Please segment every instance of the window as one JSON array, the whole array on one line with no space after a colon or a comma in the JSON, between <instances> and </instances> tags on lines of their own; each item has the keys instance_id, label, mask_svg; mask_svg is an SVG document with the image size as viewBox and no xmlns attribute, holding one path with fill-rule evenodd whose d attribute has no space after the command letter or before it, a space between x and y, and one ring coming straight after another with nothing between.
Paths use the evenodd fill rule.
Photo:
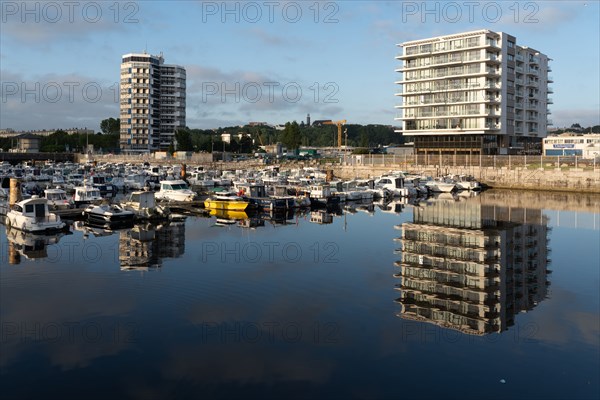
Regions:
<instances>
[{"instance_id":1,"label":"window","mask_svg":"<svg viewBox=\"0 0 600 400\"><path fill-rule=\"evenodd\" d=\"M25 207L25 212L28 213L33 213L34 209L34 206L31 204L27 204Z\"/></svg>"}]
</instances>

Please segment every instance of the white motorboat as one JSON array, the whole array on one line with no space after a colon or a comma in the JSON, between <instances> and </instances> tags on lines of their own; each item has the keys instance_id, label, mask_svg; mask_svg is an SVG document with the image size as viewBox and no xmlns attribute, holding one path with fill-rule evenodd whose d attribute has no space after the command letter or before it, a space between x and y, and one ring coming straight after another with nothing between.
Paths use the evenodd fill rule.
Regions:
<instances>
[{"instance_id":1,"label":"white motorboat","mask_svg":"<svg viewBox=\"0 0 600 400\"><path fill-rule=\"evenodd\" d=\"M191 184L195 186L206 187L214 187L215 185L215 181L208 176L207 172L203 171L199 171L201 172L192 172L190 177L188 180Z\"/></svg>"},{"instance_id":2,"label":"white motorboat","mask_svg":"<svg viewBox=\"0 0 600 400\"><path fill-rule=\"evenodd\" d=\"M74 204L72 200L68 199L65 190L58 188L53 189L44 189L44 197L48 200L48 204L49 208L53 210L62 209L68 209L73 208Z\"/></svg>"},{"instance_id":3,"label":"white motorboat","mask_svg":"<svg viewBox=\"0 0 600 400\"><path fill-rule=\"evenodd\" d=\"M121 206L114 204L104 204L100 205L89 205L82 213L89 223L112 224L124 224L133 223L135 214L131 211L123 209Z\"/></svg>"},{"instance_id":4,"label":"white motorboat","mask_svg":"<svg viewBox=\"0 0 600 400\"><path fill-rule=\"evenodd\" d=\"M135 219L144 219L165 218L169 216L170 212L169 208L158 205L155 200L155 193L151 191L136 191L131 193L125 202L121 203L121 205L125 210L132 211L135 215Z\"/></svg>"},{"instance_id":5,"label":"white motorboat","mask_svg":"<svg viewBox=\"0 0 600 400\"><path fill-rule=\"evenodd\" d=\"M48 206L48 200L37 196L33 196L29 199L23 200L15 204L7 214L5 221L7 227L21 230L21 231L34 233L39 232L47 232L56 231L64 229L66 225L59 216L49 211Z\"/></svg>"},{"instance_id":6,"label":"white motorboat","mask_svg":"<svg viewBox=\"0 0 600 400\"><path fill-rule=\"evenodd\" d=\"M196 199L197 195L190 189L185 181L181 180L166 180L164 181L160 181L160 190L156 194L156 199L171 201L175 201L190 202Z\"/></svg>"},{"instance_id":7,"label":"white motorboat","mask_svg":"<svg viewBox=\"0 0 600 400\"><path fill-rule=\"evenodd\" d=\"M464 175L460 175L455 177L454 178L454 179L456 186L458 190L463 190L474 191L481 190L481 187L478 181L476 181L473 177Z\"/></svg>"},{"instance_id":8,"label":"white motorboat","mask_svg":"<svg viewBox=\"0 0 600 400\"><path fill-rule=\"evenodd\" d=\"M99 204L103 201L103 197L102 197L99 189L91 186L83 186L79 187L75 187L75 192L73 200L76 206L88 204Z\"/></svg>"},{"instance_id":9,"label":"white motorboat","mask_svg":"<svg viewBox=\"0 0 600 400\"><path fill-rule=\"evenodd\" d=\"M384 175L375 181L375 188L387 189L394 197L409 197L409 190L405 187L404 182L404 176L402 175L395 176L389 175Z\"/></svg>"},{"instance_id":10,"label":"white motorboat","mask_svg":"<svg viewBox=\"0 0 600 400\"><path fill-rule=\"evenodd\" d=\"M449 182L441 180L428 180L425 184L425 185L430 191L434 192L449 193L456 189L456 186L454 182Z\"/></svg>"}]
</instances>

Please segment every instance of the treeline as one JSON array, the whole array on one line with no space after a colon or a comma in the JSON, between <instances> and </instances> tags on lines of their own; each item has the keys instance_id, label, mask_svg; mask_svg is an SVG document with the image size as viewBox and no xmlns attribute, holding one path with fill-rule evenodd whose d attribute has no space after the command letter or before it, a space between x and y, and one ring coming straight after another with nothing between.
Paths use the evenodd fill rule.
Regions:
<instances>
[{"instance_id":1,"label":"treeline","mask_svg":"<svg viewBox=\"0 0 600 400\"><path fill-rule=\"evenodd\" d=\"M41 137L40 152L84 152L88 143L94 146L94 151L99 152L119 152L119 134L98 134L69 134L62 130L58 130L50 135ZM0 148L7 150L17 147L17 138L0 138Z\"/></svg>"},{"instance_id":2,"label":"treeline","mask_svg":"<svg viewBox=\"0 0 600 400\"><path fill-rule=\"evenodd\" d=\"M587 127L583 127L578 123L576 123L571 125L571 127L567 128L562 128L551 131L549 134L559 134L567 132L572 132L584 134L595 133L600 133L600 125L598 125Z\"/></svg>"},{"instance_id":3,"label":"treeline","mask_svg":"<svg viewBox=\"0 0 600 400\"><path fill-rule=\"evenodd\" d=\"M177 146L176 150L187 151L203 151L207 152L220 151L247 153L254 151L260 146L281 143L288 149L295 149L301 146L311 146L318 147L337 146L338 130L337 126L330 125L318 126L307 126L302 121L299 125L296 121L286 124L284 130L277 130L273 127L263 126L225 127L213 130L191 129L182 129L176 133ZM382 125L362 125L351 124L342 126L342 144L346 145L346 130L348 146L369 148L381 145L403 144L403 138L401 134L394 132L394 127ZM230 143L224 143L221 136L226 133L231 135Z\"/></svg>"},{"instance_id":4,"label":"treeline","mask_svg":"<svg viewBox=\"0 0 600 400\"><path fill-rule=\"evenodd\" d=\"M222 151L238 153L254 153L261 145L269 145L280 143L289 150L296 149L301 146L328 147L337 145L338 129L335 125L309 126L294 121L286 124L282 131L269 126L236 126L205 130L201 129L179 129L175 135L175 144L168 151L187 151L202 152ZM88 143L93 146L96 152L119 153L119 121L111 118L102 121L101 128L104 134L68 134L64 131L60 130L46 137L41 137L40 152L84 152ZM395 132L393 127L382 125L364 125L351 124L342 126L342 144L354 147L373 148L380 145L403 144L403 135ZM6 150L17 147L17 138L0 138L0 148ZM231 134L229 143L223 141L221 136L226 133Z\"/></svg>"}]
</instances>

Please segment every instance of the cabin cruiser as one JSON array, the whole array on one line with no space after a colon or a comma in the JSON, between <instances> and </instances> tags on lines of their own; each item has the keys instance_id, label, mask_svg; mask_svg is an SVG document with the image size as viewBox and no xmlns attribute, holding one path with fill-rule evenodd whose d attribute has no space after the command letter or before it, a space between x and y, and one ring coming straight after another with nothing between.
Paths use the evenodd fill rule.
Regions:
<instances>
[{"instance_id":1,"label":"cabin cruiser","mask_svg":"<svg viewBox=\"0 0 600 400\"><path fill-rule=\"evenodd\" d=\"M106 182L106 177L102 175L93 175L88 180L88 184L98 189L103 197L110 194L112 196L117 191L115 187L111 184Z\"/></svg>"},{"instance_id":2,"label":"cabin cruiser","mask_svg":"<svg viewBox=\"0 0 600 400\"><path fill-rule=\"evenodd\" d=\"M246 184L238 184L237 189L239 190L238 195L248 200L251 206L257 206L265 210L282 210L287 208L287 199L276 198L267 196L264 184L254 183L250 183Z\"/></svg>"},{"instance_id":3,"label":"cabin cruiser","mask_svg":"<svg viewBox=\"0 0 600 400\"><path fill-rule=\"evenodd\" d=\"M7 227L17 229L26 232L36 233L37 232L45 232L58 231L64 229L66 225L59 216L49 211L48 206L48 200L34 195L29 199L23 200L15 204L7 214L5 221Z\"/></svg>"},{"instance_id":4,"label":"cabin cruiser","mask_svg":"<svg viewBox=\"0 0 600 400\"><path fill-rule=\"evenodd\" d=\"M100 190L94 187L90 186L82 186L80 187L75 187L75 192L73 200L76 206L88 204L99 204L103 201L103 197L101 195Z\"/></svg>"},{"instance_id":5,"label":"cabin cruiser","mask_svg":"<svg viewBox=\"0 0 600 400\"><path fill-rule=\"evenodd\" d=\"M408 189L404 185L404 176L397 175L399 176L384 175L377 179L374 183L375 188L387 189L394 197L408 197L409 193Z\"/></svg>"},{"instance_id":6,"label":"cabin cruiser","mask_svg":"<svg viewBox=\"0 0 600 400\"><path fill-rule=\"evenodd\" d=\"M62 209L69 209L74 207L73 201L67 198L66 193L63 189L57 188L53 189L44 189L44 197L48 200L48 204L49 208L53 210Z\"/></svg>"},{"instance_id":7,"label":"cabin cruiser","mask_svg":"<svg viewBox=\"0 0 600 400\"><path fill-rule=\"evenodd\" d=\"M196 193L190 190L186 182L182 180L166 180L164 181L160 181L160 190L156 194L156 199L171 201L175 201L190 202L196 199Z\"/></svg>"},{"instance_id":8,"label":"cabin cruiser","mask_svg":"<svg viewBox=\"0 0 600 400\"><path fill-rule=\"evenodd\" d=\"M340 199L338 196L331 194L331 189L329 184L315 184L310 186L309 196L311 201L311 206L316 207L323 207L333 205L340 205Z\"/></svg>"},{"instance_id":9,"label":"cabin cruiser","mask_svg":"<svg viewBox=\"0 0 600 400\"><path fill-rule=\"evenodd\" d=\"M475 180L472 176L462 175L458 175L453 178L454 181L458 190L463 190L474 191L481 190L481 187L478 181Z\"/></svg>"},{"instance_id":10,"label":"cabin cruiser","mask_svg":"<svg viewBox=\"0 0 600 400\"><path fill-rule=\"evenodd\" d=\"M449 193L455 190L456 186L454 182L447 181L440 179L436 180L432 179L426 182L425 185L431 192L436 192Z\"/></svg>"},{"instance_id":11,"label":"cabin cruiser","mask_svg":"<svg viewBox=\"0 0 600 400\"><path fill-rule=\"evenodd\" d=\"M155 198L155 193L150 191L136 191L129 194L129 196L125 202L121 203L121 205L124 209L134 213L136 219L143 219L166 218L170 215L170 211L168 207L164 207L157 204Z\"/></svg>"},{"instance_id":12,"label":"cabin cruiser","mask_svg":"<svg viewBox=\"0 0 600 400\"><path fill-rule=\"evenodd\" d=\"M133 223L135 214L131 211L124 209L118 205L114 204L109 204L95 205L91 204L82 213L89 223L104 224L124 224Z\"/></svg>"}]
</instances>

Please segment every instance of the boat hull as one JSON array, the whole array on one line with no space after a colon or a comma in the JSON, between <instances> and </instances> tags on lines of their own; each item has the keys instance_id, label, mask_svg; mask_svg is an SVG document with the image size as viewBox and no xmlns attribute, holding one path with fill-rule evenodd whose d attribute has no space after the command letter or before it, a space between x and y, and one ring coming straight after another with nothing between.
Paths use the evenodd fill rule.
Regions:
<instances>
[{"instance_id":1,"label":"boat hull","mask_svg":"<svg viewBox=\"0 0 600 400\"><path fill-rule=\"evenodd\" d=\"M244 201L232 200L234 201L221 200L207 199L204 203L205 208L210 209L222 210L239 211L245 211L250 203Z\"/></svg>"}]
</instances>

